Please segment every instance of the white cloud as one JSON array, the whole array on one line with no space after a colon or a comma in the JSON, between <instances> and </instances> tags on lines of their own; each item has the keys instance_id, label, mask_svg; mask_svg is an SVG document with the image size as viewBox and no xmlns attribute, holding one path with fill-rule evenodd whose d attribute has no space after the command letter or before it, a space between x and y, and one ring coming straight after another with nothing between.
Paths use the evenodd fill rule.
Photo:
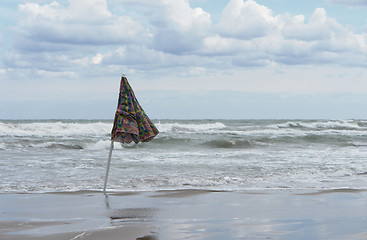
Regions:
<instances>
[{"instance_id":1,"label":"white cloud","mask_svg":"<svg viewBox=\"0 0 367 240\"><path fill-rule=\"evenodd\" d=\"M100 64L101 63L103 59L103 55L100 53L97 54L97 55L92 58L92 63L95 64Z\"/></svg>"},{"instance_id":2,"label":"white cloud","mask_svg":"<svg viewBox=\"0 0 367 240\"><path fill-rule=\"evenodd\" d=\"M103 59L98 59L98 48L115 47L124 44L145 44L144 41L151 41L148 30L139 23L128 16L121 16L112 14L109 10L107 5L106 0L69 0L65 4L60 1L42 5L35 3L27 3L18 5L18 25L14 28L15 32L13 49L9 49L5 54L3 59L5 66L15 69L36 69L50 71L67 71L69 70L82 72L87 65L100 63Z\"/></svg>"},{"instance_id":3,"label":"white cloud","mask_svg":"<svg viewBox=\"0 0 367 240\"><path fill-rule=\"evenodd\" d=\"M367 51L366 45L367 39L365 34L358 34L354 33L346 27L341 25L334 19L327 16L326 11L322 8L316 8L309 21L305 23L305 16L301 15L292 16L288 14L280 15L275 15L267 7L257 4L254 0L249 0L245 2L241 0L232 0L223 11L221 21L214 28L218 31L219 35L206 37L204 41L206 48L202 52L206 54L232 56L232 63L236 66L265 66L275 62L288 65L309 65L326 64L366 66L365 55Z\"/></svg>"},{"instance_id":4,"label":"white cloud","mask_svg":"<svg viewBox=\"0 0 367 240\"><path fill-rule=\"evenodd\" d=\"M161 65L167 64L166 55L161 52L146 48L147 47L131 46L123 46L125 47L120 47L112 51L106 52L103 56L103 63L109 65L131 66L148 65L157 67L157 65Z\"/></svg>"},{"instance_id":5,"label":"white cloud","mask_svg":"<svg viewBox=\"0 0 367 240\"><path fill-rule=\"evenodd\" d=\"M151 10L149 19L152 25L152 30L154 34L154 44L156 49L171 53L177 54L191 52L200 49L203 39L208 33L211 26L211 22L210 15L200 8L191 8L189 4L188 0L162 0L157 2L159 3L156 7Z\"/></svg>"},{"instance_id":6,"label":"white cloud","mask_svg":"<svg viewBox=\"0 0 367 240\"><path fill-rule=\"evenodd\" d=\"M287 15L282 19L285 23L282 31L285 38L302 40L303 41L312 41L321 40L329 38L332 33L337 31L341 31L343 30L340 24L339 24L333 19L328 18L324 9L319 8L314 11L308 23L303 22L305 18L303 15L299 15L292 18L292 17Z\"/></svg>"},{"instance_id":7,"label":"white cloud","mask_svg":"<svg viewBox=\"0 0 367 240\"><path fill-rule=\"evenodd\" d=\"M61 77L74 78L76 77L76 74L73 72L69 71L61 72L57 72L41 70L37 70L36 73L39 76L43 78L57 78Z\"/></svg>"},{"instance_id":8,"label":"white cloud","mask_svg":"<svg viewBox=\"0 0 367 240\"><path fill-rule=\"evenodd\" d=\"M199 75L199 76L204 74L206 73L206 69L202 67L194 67L190 69L189 74L190 75Z\"/></svg>"},{"instance_id":9,"label":"white cloud","mask_svg":"<svg viewBox=\"0 0 367 240\"><path fill-rule=\"evenodd\" d=\"M120 73L126 73L137 91L164 90L182 92L194 90L204 95L211 91L238 91L239 96L246 92L269 93L283 100L292 101L292 94L301 94L353 92L363 95L367 90L365 82L367 74L367 33L354 32L353 28L342 24L328 13L328 7L315 9L311 15L276 14L269 7L259 4L254 0L231 0L223 10L220 18L213 17L203 9L190 6L191 0L55 0L54 2L43 0L18 5L17 25L0 27L6 31L1 33L5 47L1 46L2 61L0 65L0 98L4 100L16 98L28 103L33 99L43 103L49 100L81 102L87 99L108 99L111 109L112 115ZM157 117L162 118L162 105L178 109L174 101L176 93L161 94L161 101L155 105ZM249 94L247 98L237 97L235 103L240 107L248 100L267 102L261 93L255 100ZM253 104L251 116L261 116L261 111ZM210 98L217 96L217 92L209 94ZM168 117L172 117L171 112L164 110ZM295 103L295 109L305 110ZM357 4L357 0L343 3ZM218 106L214 103L209 113ZM289 116L287 108L283 116ZM197 117L197 113L192 113L191 117ZM294 117L305 116L294 113ZM188 106L185 101L180 107ZM186 117L188 112L180 111ZM236 112L230 117L238 117ZM220 102L225 106L229 102Z\"/></svg>"},{"instance_id":10,"label":"white cloud","mask_svg":"<svg viewBox=\"0 0 367 240\"><path fill-rule=\"evenodd\" d=\"M53 2L49 4L41 5L34 3L27 3L19 6L19 11L20 21L19 26L21 33L21 43L26 39L36 42L56 44L81 44L98 45L127 43L133 41L142 40L147 34L142 26L127 16L118 16L114 15L108 11L106 1L104 0L69 0L69 5L66 7L61 6L58 2Z\"/></svg>"},{"instance_id":11,"label":"white cloud","mask_svg":"<svg viewBox=\"0 0 367 240\"><path fill-rule=\"evenodd\" d=\"M243 0L231 0L228 4L224 9L222 13L222 17L220 21L216 27L219 34L225 37L228 37L244 39L249 39L266 36L278 27L277 18L272 15L272 11L268 8L264 6L258 4L252 0L248 0L244 2Z\"/></svg>"},{"instance_id":12,"label":"white cloud","mask_svg":"<svg viewBox=\"0 0 367 240\"><path fill-rule=\"evenodd\" d=\"M231 56L235 55L239 53L247 52L247 53L257 48L253 41L247 41L238 39L230 38L225 38L218 35L213 35L215 36L209 36L204 39L204 43L205 47L199 51L202 54L212 56Z\"/></svg>"},{"instance_id":13,"label":"white cloud","mask_svg":"<svg viewBox=\"0 0 367 240\"><path fill-rule=\"evenodd\" d=\"M311 65L330 64L346 66L366 66L367 46L367 34L357 34L328 16L324 8L317 8L309 18L303 15L275 14L267 7L259 4L253 0L231 0L223 10L220 21L216 24L212 23L210 14L199 8L191 8L189 0L168 0L146 1L116 0L112 1L125 11L110 11L114 6L110 1L108 6L106 0L73 0L63 1L59 0L47 4L27 3L19 5L18 10L19 23L16 27L17 31L13 49L9 49L4 56L4 68L19 69L35 69L47 71L75 72L80 76L88 72L84 70L92 66L94 72L111 72L121 69L135 72L172 72L183 75L193 70L197 74L251 67L278 65Z\"/></svg>"},{"instance_id":14,"label":"white cloud","mask_svg":"<svg viewBox=\"0 0 367 240\"><path fill-rule=\"evenodd\" d=\"M147 18L146 19L149 23L147 27L153 38L150 47L156 50L179 55L193 53L202 47L203 38L207 35L211 27L211 21L210 14L206 12L201 8L192 8L190 5L189 0L159 0L155 1L133 0L115 0L113 1L128 5L132 5L139 8Z\"/></svg>"}]
</instances>

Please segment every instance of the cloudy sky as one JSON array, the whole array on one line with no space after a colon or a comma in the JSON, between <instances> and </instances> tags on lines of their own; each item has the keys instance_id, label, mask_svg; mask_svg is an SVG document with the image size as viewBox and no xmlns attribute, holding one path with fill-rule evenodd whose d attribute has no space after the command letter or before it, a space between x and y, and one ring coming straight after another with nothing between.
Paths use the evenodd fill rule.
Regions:
<instances>
[{"instance_id":1,"label":"cloudy sky","mask_svg":"<svg viewBox=\"0 0 367 240\"><path fill-rule=\"evenodd\" d=\"M0 119L35 119L62 118L113 119L116 107L120 76L126 74L141 104L153 119L174 118L194 119L201 118L287 118L298 119L305 118L340 119L367 118L367 0L313 0L305 1L283 0L53 0L0 0Z\"/></svg>"}]
</instances>

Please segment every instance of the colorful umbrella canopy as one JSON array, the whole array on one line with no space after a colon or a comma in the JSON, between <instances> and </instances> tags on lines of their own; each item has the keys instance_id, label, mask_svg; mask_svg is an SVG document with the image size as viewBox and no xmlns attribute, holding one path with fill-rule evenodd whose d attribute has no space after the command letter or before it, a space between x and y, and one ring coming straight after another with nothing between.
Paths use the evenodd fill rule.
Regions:
<instances>
[{"instance_id":1,"label":"colorful umbrella canopy","mask_svg":"<svg viewBox=\"0 0 367 240\"><path fill-rule=\"evenodd\" d=\"M113 127L111 133L111 142L106 172L104 185L103 192L106 193L106 189L111 158L114 142L115 141L123 143L131 143L133 140L135 143L142 142L147 142L153 139L159 132L152 122L146 114L136 98L134 93L126 77L122 75L121 79L120 90L118 102L118 106L116 111L115 116Z\"/></svg>"},{"instance_id":2,"label":"colorful umbrella canopy","mask_svg":"<svg viewBox=\"0 0 367 240\"><path fill-rule=\"evenodd\" d=\"M153 139L159 132L152 122L146 114L136 98L134 93L126 77L122 75L121 79L120 90L117 109L111 134L111 139L114 141L124 143L131 143L133 140L135 143L142 142L147 142Z\"/></svg>"}]
</instances>

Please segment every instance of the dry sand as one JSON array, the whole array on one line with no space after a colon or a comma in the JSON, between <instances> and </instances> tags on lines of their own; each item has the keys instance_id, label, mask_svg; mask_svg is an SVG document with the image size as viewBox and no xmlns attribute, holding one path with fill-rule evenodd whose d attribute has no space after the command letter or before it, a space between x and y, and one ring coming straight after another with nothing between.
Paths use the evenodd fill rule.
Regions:
<instances>
[{"instance_id":1,"label":"dry sand","mask_svg":"<svg viewBox=\"0 0 367 240\"><path fill-rule=\"evenodd\" d=\"M294 239L298 240L337 239L359 240L367 239L367 192L350 189L336 189L319 192L281 190L234 192L220 192L200 190L186 190L131 193L109 193L107 197L100 192L47 193L41 194L0 194L0 240L80 240L128 240L143 239L147 240L202 239L218 240L245 239Z\"/></svg>"}]
</instances>

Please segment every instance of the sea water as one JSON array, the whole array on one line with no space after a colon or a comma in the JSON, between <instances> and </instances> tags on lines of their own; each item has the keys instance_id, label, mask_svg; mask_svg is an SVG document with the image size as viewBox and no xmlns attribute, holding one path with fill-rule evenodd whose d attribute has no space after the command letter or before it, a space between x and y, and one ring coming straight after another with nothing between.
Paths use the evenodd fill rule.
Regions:
<instances>
[{"instance_id":1,"label":"sea water","mask_svg":"<svg viewBox=\"0 0 367 240\"><path fill-rule=\"evenodd\" d=\"M108 191L147 191L181 189L202 189L228 191L279 189L299 189L322 190L345 188L360 189L367 189L367 120L155 120L154 123L161 133L150 142L124 145L114 143L108 186ZM1 120L0 124L0 192L58 192L92 190L102 190L110 144L110 132L112 128L112 120Z\"/></svg>"}]
</instances>

